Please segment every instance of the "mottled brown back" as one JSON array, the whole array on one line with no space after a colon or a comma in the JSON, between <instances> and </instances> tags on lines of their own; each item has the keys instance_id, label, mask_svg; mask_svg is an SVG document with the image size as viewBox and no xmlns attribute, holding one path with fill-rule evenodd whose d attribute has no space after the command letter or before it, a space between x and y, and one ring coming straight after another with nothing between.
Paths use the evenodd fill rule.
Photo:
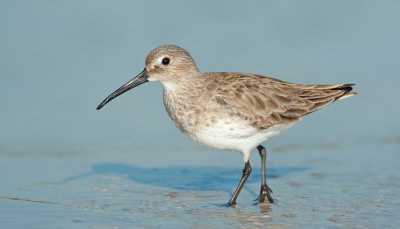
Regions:
<instances>
[{"instance_id":1,"label":"mottled brown back","mask_svg":"<svg viewBox=\"0 0 400 229\"><path fill-rule=\"evenodd\" d=\"M238 73L206 73L207 77L211 78L207 87L207 91L210 99L231 114L239 116L248 121L258 130L266 129L278 124L289 124L297 121L301 117L317 110L341 98L356 94L358 93L351 92L353 84L323 85L303 85L295 84L267 77L252 74Z\"/></svg>"}]
</instances>

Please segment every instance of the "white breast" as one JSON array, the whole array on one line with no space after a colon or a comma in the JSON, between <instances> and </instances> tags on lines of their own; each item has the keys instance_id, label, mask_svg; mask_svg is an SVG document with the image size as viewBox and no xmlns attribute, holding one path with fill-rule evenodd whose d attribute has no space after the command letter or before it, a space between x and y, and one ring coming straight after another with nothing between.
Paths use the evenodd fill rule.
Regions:
<instances>
[{"instance_id":1,"label":"white breast","mask_svg":"<svg viewBox=\"0 0 400 229\"><path fill-rule=\"evenodd\" d=\"M187 133L188 136L196 142L208 146L208 147L223 150L232 150L241 152L243 155L245 163L248 159L252 150L262 143L273 137L278 135L292 126L293 124L286 125L284 124L277 125L266 130L258 130L246 123L239 120L226 124L223 120L219 120L214 126L204 126L196 131L191 133Z\"/></svg>"},{"instance_id":2,"label":"white breast","mask_svg":"<svg viewBox=\"0 0 400 229\"><path fill-rule=\"evenodd\" d=\"M163 83L165 88L164 95L164 103L169 116L180 130L196 142L212 148L223 150L232 150L242 152L245 162L248 160L251 150L270 138L278 135L292 126L294 123L287 125L281 124L265 130L257 130L249 121L245 120L238 116L232 115L216 108L209 109L206 101L199 101L195 91L191 92L186 91L186 95L180 95L185 91L184 89L176 90L176 86L171 84Z\"/></svg>"}]
</instances>

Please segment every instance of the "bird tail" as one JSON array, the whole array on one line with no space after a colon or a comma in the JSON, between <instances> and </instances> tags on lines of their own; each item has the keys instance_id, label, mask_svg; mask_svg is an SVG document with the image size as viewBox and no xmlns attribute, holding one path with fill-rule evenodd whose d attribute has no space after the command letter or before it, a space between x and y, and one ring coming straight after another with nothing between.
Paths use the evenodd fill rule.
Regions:
<instances>
[{"instance_id":1,"label":"bird tail","mask_svg":"<svg viewBox=\"0 0 400 229\"><path fill-rule=\"evenodd\" d=\"M310 104L310 108L306 114L313 112L337 100L343 99L357 94L356 92L352 92L354 84L338 84L336 85L305 85L304 90L300 98L307 100Z\"/></svg>"},{"instance_id":2,"label":"bird tail","mask_svg":"<svg viewBox=\"0 0 400 229\"><path fill-rule=\"evenodd\" d=\"M343 84L341 85L334 85L338 87L336 87L331 89L332 90L340 90L345 92L335 100L338 100L350 97L351 96L359 94L356 92L350 92L353 90L353 86L355 86L355 84Z\"/></svg>"}]
</instances>

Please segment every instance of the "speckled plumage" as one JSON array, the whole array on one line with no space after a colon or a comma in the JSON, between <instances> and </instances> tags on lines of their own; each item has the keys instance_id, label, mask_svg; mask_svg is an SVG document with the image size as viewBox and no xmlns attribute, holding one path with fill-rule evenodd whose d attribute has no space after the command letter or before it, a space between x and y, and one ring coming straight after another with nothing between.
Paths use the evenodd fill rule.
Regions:
<instances>
[{"instance_id":1,"label":"speckled plumage","mask_svg":"<svg viewBox=\"0 0 400 229\"><path fill-rule=\"evenodd\" d=\"M152 50L146 58L146 66L144 71L136 78L126 84L111 95L99 105L99 109L118 95L144 82L151 81L160 81L164 86L164 104L169 115L178 128L185 134L198 143L214 148L225 150L234 150L242 153L246 164L248 175L251 168L248 162L251 151L258 146L261 155L261 143L289 128L304 116L317 110L339 99L357 94L351 91L353 84L319 85L304 85L291 83L268 77L253 74L224 72L210 73L204 73L200 72L191 56L186 50L174 45L164 45ZM238 194L236 191L229 204L235 203ZM269 195L269 189L264 181L264 192L268 192L268 199L272 200ZM240 193L241 186L239 184L238 188Z\"/></svg>"},{"instance_id":2,"label":"speckled plumage","mask_svg":"<svg viewBox=\"0 0 400 229\"><path fill-rule=\"evenodd\" d=\"M160 81L164 86L164 104L169 115L179 129L184 133L197 142L213 148L240 151L244 157L244 161L248 160L251 150L269 138L275 136L295 123L303 116L321 108L344 96L354 95L349 90L353 84L323 85L303 85L290 83L267 77L253 74L224 72L212 73L201 73L189 53L177 46L168 45L158 47L150 52L146 59L146 69L149 76L149 81ZM166 57L170 58L171 62L167 67L160 64L160 60ZM279 126L272 135L268 129ZM266 137L258 136L255 140L253 136L262 134Z\"/></svg>"}]
</instances>

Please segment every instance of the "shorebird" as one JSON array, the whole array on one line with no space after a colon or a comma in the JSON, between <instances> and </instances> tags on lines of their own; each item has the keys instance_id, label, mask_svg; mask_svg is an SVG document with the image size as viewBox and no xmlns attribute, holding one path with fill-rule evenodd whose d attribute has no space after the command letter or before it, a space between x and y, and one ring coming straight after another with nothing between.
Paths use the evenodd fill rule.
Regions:
<instances>
[{"instance_id":1,"label":"shorebird","mask_svg":"<svg viewBox=\"0 0 400 229\"><path fill-rule=\"evenodd\" d=\"M268 77L254 74L230 72L216 72L206 73L200 72L190 54L183 48L173 45L162 45L150 51L145 60L145 67L142 72L104 99L97 108L98 111L106 104L123 93L141 84L151 81L160 81L164 87L164 104L168 114L179 130L196 142L215 149L237 151L243 155L244 167L241 180L228 203L230 206L234 205L240 192L252 170L249 160L250 152L257 147L261 159L261 166L262 172L260 193L258 197L258 202L275 202L271 196L272 191L266 183L266 149L260 144L271 138L278 135L292 126L305 116L337 100L358 94L352 91L353 84L318 85L307 85L291 83Z\"/></svg>"}]
</instances>

